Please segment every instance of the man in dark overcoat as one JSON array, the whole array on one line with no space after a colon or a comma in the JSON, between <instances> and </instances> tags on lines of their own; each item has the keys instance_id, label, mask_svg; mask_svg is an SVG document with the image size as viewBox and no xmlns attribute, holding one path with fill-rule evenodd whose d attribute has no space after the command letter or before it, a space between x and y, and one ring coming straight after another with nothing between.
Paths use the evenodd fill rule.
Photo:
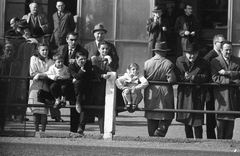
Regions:
<instances>
[{"instance_id":1,"label":"man in dark overcoat","mask_svg":"<svg viewBox=\"0 0 240 156\"><path fill-rule=\"evenodd\" d=\"M222 34L218 34L214 36L213 41L213 49L208 53L204 57L204 59L208 61L210 63L212 59L213 59L221 55L221 50L220 52L221 47L221 43L226 40ZM216 121L215 114L206 114L206 130L207 138L210 139L216 139L215 129L216 127ZM206 110L215 110L214 107L214 98L213 87L211 86L208 87L209 94L210 96L208 101L206 101ZM210 83L211 81L213 79L210 79Z\"/></svg>"},{"instance_id":2,"label":"man in dark overcoat","mask_svg":"<svg viewBox=\"0 0 240 156\"><path fill-rule=\"evenodd\" d=\"M215 82L221 84L239 84L240 82L240 58L232 55L232 43L228 41L224 41L221 45L221 54L223 54L215 58L211 61L211 73L213 82ZM240 109L239 110L240 93L239 86L215 86L214 88L215 110L218 111L239 111ZM217 138L220 139L232 139L233 135L234 125L235 118L239 116L228 114L218 114L216 115L217 123Z\"/></svg>"},{"instance_id":3,"label":"man in dark overcoat","mask_svg":"<svg viewBox=\"0 0 240 156\"><path fill-rule=\"evenodd\" d=\"M186 51L186 56L181 56L177 59L176 64L176 68L175 73L177 77L178 82L189 82L197 85L183 85L179 84L178 88L177 101L177 109L199 110L203 110L205 101L206 87L199 85L202 83L208 82L209 78L210 70L208 62L202 58L198 56L198 47L197 43L187 44ZM204 122L204 114L188 113L177 113L176 121L184 123L186 136L188 138L194 138L192 126L194 128L195 138L202 138L203 131L202 126Z\"/></svg>"}]
</instances>

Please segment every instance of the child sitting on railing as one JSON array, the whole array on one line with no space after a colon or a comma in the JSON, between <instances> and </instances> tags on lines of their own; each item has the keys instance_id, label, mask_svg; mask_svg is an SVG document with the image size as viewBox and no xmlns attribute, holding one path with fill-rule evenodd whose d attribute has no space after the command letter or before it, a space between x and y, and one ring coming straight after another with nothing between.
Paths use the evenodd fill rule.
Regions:
<instances>
[{"instance_id":1,"label":"child sitting on railing","mask_svg":"<svg viewBox=\"0 0 240 156\"><path fill-rule=\"evenodd\" d=\"M54 65L52 65L46 73L48 78L49 78L54 81L51 85L50 88L50 90L55 99L55 103L53 107L55 108L59 108L61 103L64 105L66 105L66 97L68 89L68 79L70 78L70 74L67 66L64 65L64 58L58 53L53 56Z\"/></svg>"},{"instance_id":2,"label":"child sitting on railing","mask_svg":"<svg viewBox=\"0 0 240 156\"><path fill-rule=\"evenodd\" d=\"M128 67L125 74L117 79L116 81L116 85L119 89L123 90L122 94L125 104L125 109L126 109L130 112L134 112L137 108L137 106L141 101L143 97L141 91L143 89L147 87L148 86L148 82L145 78L144 76L139 73L139 68L138 64L134 63L131 63Z\"/></svg>"}]
</instances>

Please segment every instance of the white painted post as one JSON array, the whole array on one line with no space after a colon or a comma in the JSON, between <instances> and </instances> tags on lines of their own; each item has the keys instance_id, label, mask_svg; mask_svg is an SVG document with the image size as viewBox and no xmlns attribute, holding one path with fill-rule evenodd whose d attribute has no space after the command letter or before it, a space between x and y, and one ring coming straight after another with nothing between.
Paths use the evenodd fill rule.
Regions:
<instances>
[{"instance_id":1,"label":"white painted post","mask_svg":"<svg viewBox=\"0 0 240 156\"><path fill-rule=\"evenodd\" d=\"M116 72L108 72L107 74L111 75L110 78L107 79L106 83L105 100L105 108L104 125L104 133L103 138L106 139L112 139L114 134L115 134L115 130L116 112L115 108L116 106L116 88L115 81L117 77L117 76Z\"/></svg>"}]
</instances>

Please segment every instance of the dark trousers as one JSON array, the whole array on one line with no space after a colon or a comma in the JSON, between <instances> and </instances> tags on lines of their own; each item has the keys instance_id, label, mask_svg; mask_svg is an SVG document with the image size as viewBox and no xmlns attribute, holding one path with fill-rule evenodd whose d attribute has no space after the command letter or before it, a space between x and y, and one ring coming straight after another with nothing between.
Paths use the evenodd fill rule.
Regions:
<instances>
[{"instance_id":1,"label":"dark trousers","mask_svg":"<svg viewBox=\"0 0 240 156\"><path fill-rule=\"evenodd\" d=\"M165 136L172 121L173 120L157 120L149 119L147 120L148 126L148 130L149 136L155 136L155 131L158 130L158 133L162 135L160 136L163 137Z\"/></svg>"},{"instance_id":2,"label":"dark trousers","mask_svg":"<svg viewBox=\"0 0 240 156\"><path fill-rule=\"evenodd\" d=\"M67 81L65 80L59 80L54 82L53 82L50 87L50 90L55 99L60 97L63 96L67 96L67 91L68 93L67 86Z\"/></svg>"},{"instance_id":3,"label":"dark trousers","mask_svg":"<svg viewBox=\"0 0 240 156\"><path fill-rule=\"evenodd\" d=\"M85 91L83 91L85 87L85 83L84 85L83 81L79 80L76 80L75 84L74 82L74 90L76 98L76 103L80 103L80 105L83 100L83 92Z\"/></svg>"},{"instance_id":4,"label":"dark trousers","mask_svg":"<svg viewBox=\"0 0 240 156\"><path fill-rule=\"evenodd\" d=\"M34 118L35 131L39 131L39 125L41 121L41 123L42 129L40 130L45 131L47 122L47 114L37 114L35 113L33 114Z\"/></svg>"},{"instance_id":5,"label":"dark trousers","mask_svg":"<svg viewBox=\"0 0 240 156\"><path fill-rule=\"evenodd\" d=\"M85 84L80 81L77 81L73 84L75 85L69 85L69 97L70 105L75 105L77 100L80 101L81 106L85 106L90 105L91 89L90 89L91 87L90 86ZM84 132L85 128L85 127L92 115L93 115L92 110L82 108L82 112L79 114L76 110L76 108L71 108L70 111L70 131L73 132L77 132L78 128L81 128ZM75 92L72 92L73 91Z\"/></svg>"},{"instance_id":6,"label":"dark trousers","mask_svg":"<svg viewBox=\"0 0 240 156\"><path fill-rule=\"evenodd\" d=\"M189 125L187 124L185 124L185 130L186 138L194 138L193 132L193 128L194 128L195 139L196 138L202 138L203 130L202 126L193 127Z\"/></svg>"},{"instance_id":7,"label":"dark trousers","mask_svg":"<svg viewBox=\"0 0 240 156\"><path fill-rule=\"evenodd\" d=\"M0 132L4 130L6 119L5 110L5 106L1 106L0 104L0 125L1 131Z\"/></svg>"},{"instance_id":8,"label":"dark trousers","mask_svg":"<svg viewBox=\"0 0 240 156\"><path fill-rule=\"evenodd\" d=\"M214 114L206 114L206 127L207 139L216 139L215 129L216 127L216 115ZM208 88L210 96L209 102L208 100L206 103L206 110L215 110L214 95L213 90L212 88Z\"/></svg>"},{"instance_id":9,"label":"dark trousers","mask_svg":"<svg viewBox=\"0 0 240 156\"><path fill-rule=\"evenodd\" d=\"M232 139L233 135L234 125L234 121L226 120L217 120L217 138L220 139Z\"/></svg>"}]
</instances>

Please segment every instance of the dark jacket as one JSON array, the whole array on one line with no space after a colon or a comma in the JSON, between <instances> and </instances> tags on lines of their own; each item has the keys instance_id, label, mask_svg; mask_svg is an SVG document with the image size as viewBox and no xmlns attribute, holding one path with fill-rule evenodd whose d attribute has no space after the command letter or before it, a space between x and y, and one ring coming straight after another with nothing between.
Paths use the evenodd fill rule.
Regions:
<instances>
[{"instance_id":1,"label":"dark jacket","mask_svg":"<svg viewBox=\"0 0 240 156\"><path fill-rule=\"evenodd\" d=\"M198 110L202 110L204 109L204 105L207 89L206 91L206 87L200 85L202 83L208 82L209 76L209 63L205 60L203 58L197 57L197 58L192 65L190 63L186 57L187 56L182 56L177 59L176 64L176 68L175 73L177 77L178 82L191 82L199 85L179 85L178 87L177 104L177 108L180 109ZM203 124L203 120L204 118L203 114L183 113L177 113L177 121L185 123L194 127L196 126L200 126ZM185 79L185 72L187 72L192 76L190 80Z\"/></svg>"}]
</instances>

